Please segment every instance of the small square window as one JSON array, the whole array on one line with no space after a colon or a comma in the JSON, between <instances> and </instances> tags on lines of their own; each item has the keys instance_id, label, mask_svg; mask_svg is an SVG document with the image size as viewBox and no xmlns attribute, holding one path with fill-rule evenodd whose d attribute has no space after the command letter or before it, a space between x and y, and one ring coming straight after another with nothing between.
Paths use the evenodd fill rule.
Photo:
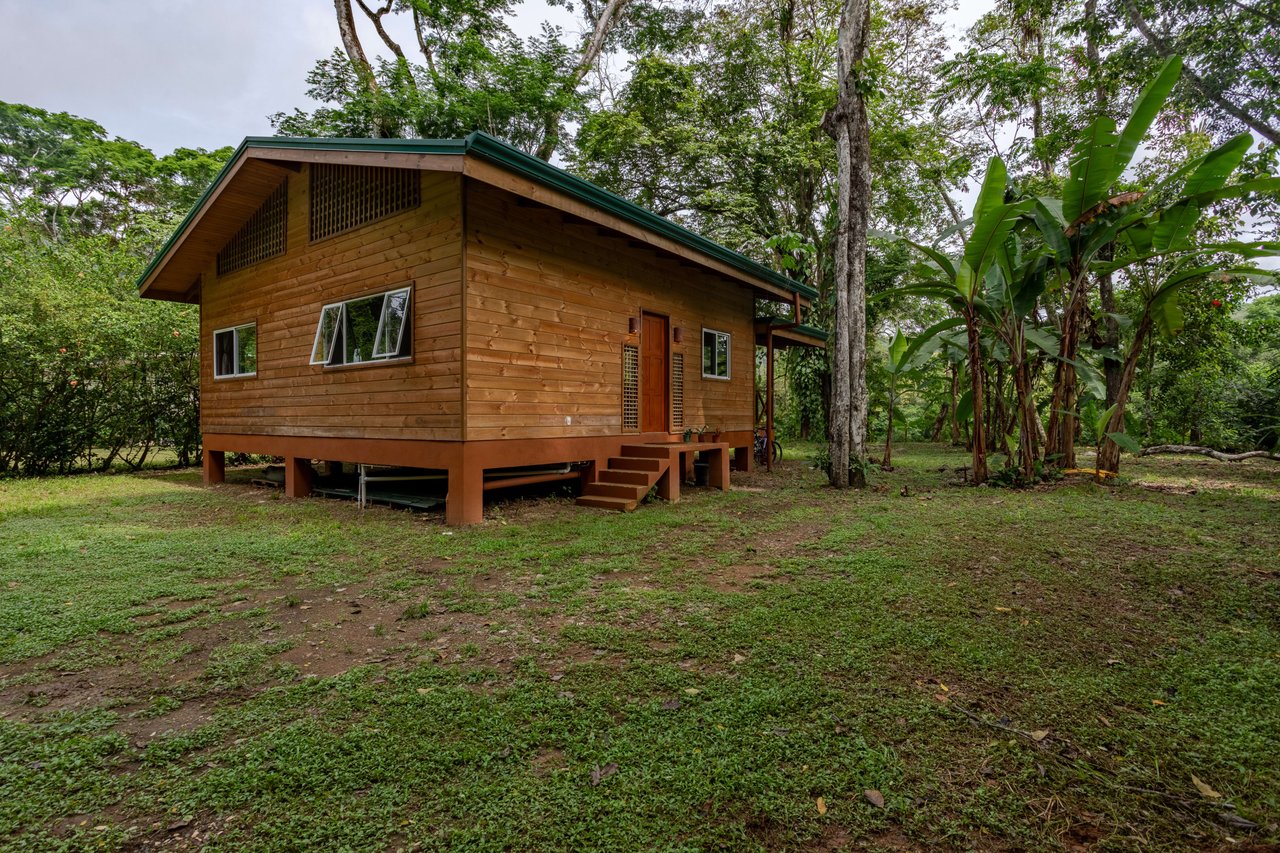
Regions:
<instances>
[{"instance_id":1,"label":"small square window","mask_svg":"<svg viewBox=\"0 0 1280 853\"><path fill-rule=\"evenodd\" d=\"M727 333L704 328L702 340L702 376L706 378L723 379L730 379L730 337Z\"/></svg>"},{"instance_id":2,"label":"small square window","mask_svg":"<svg viewBox=\"0 0 1280 853\"><path fill-rule=\"evenodd\" d=\"M214 352L214 378L230 378L256 376L256 324L251 323L236 327L215 331L213 336Z\"/></svg>"}]
</instances>

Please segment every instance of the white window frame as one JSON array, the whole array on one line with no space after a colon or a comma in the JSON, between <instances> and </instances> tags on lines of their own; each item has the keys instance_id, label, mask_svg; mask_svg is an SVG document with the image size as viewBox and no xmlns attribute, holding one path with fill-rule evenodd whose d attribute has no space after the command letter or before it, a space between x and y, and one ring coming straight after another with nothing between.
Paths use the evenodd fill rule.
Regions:
<instances>
[{"instance_id":1,"label":"white window frame","mask_svg":"<svg viewBox=\"0 0 1280 853\"><path fill-rule=\"evenodd\" d=\"M256 366L258 362L258 337L256 327L256 321L214 330L212 337L213 345L212 350L214 378L218 380L247 378L256 376ZM255 369L251 372L241 372L219 373L217 340L219 335L228 332L232 333L232 348L234 364L239 365L240 361L240 329L253 327L255 332L254 339L255 348L254 361Z\"/></svg>"},{"instance_id":2,"label":"white window frame","mask_svg":"<svg viewBox=\"0 0 1280 853\"><path fill-rule=\"evenodd\" d=\"M412 360L412 353L398 355L404 344L406 335L413 326L412 303L412 285L378 293L366 294L342 301L324 305L320 314L314 339L310 364L326 367L338 368ZM332 363L334 351L346 327L346 308L348 304L379 297L383 300L375 335L373 351L369 357L357 362L346 362ZM391 298L400 294L405 294L404 319L393 351L379 353ZM337 313L334 331L327 343L323 340L324 320L331 310Z\"/></svg>"},{"instance_id":3,"label":"white window frame","mask_svg":"<svg viewBox=\"0 0 1280 853\"><path fill-rule=\"evenodd\" d=\"M700 346L702 365L702 378L724 381L730 381L732 376L731 363L732 348L731 341L732 337L730 333L705 327L703 327L700 339ZM708 372L707 355L705 344L706 336L709 333L716 336L716 343L713 347L713 364L709 366L715 371L714 357L719 341L723 340L725 348L725 375L721 376L715 372Z\"/></svg>"}]
</instances>

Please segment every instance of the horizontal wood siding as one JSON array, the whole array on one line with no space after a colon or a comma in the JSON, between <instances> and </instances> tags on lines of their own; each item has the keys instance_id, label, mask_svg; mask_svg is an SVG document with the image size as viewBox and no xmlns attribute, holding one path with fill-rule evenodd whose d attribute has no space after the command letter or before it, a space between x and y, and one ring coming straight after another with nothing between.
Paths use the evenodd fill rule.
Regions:
<instances>
[{"instance_id":1,"label":"horizontal wood siding","mask_svg":"<svg viewBox=\"0 0 1280 853\"><path fill-rule=\"evenodd\" d=\"M211 433L456 440L461 439L461 269L462 259L461 176L423 171L422 206L312 244L308 234L307 165L300 173L290 174L287 254L220 278L209 267L203 278L201 315L202 429ZM322 305L413 284L413 354L410 362L330 368L308 364ZM212 331L254 321L259 329L257 377L215 381L212 370Z\"/></svg>"},{"instance_id":2,"label":"horizontal wood siding","mask_svg":"<svg viewBox=\"0 0 1280 853\"><path fill-rule=\"evenodd\" d=\"M515 195L471 181L466 188L466 436L468 440L616 435L622 433L622 345L639 343L639 336L629 334L628 320L646 311L670 316L670 327L683 329L683 343L671 343L671 351L685 353L684 423L733 430L751 430L754 416L753 296L747 288L591 225L567 222L563 214L547 208L518 203ZM731 333L731 380L702 379L700 333L704 326Z\"/></svg>"}]
</instances>

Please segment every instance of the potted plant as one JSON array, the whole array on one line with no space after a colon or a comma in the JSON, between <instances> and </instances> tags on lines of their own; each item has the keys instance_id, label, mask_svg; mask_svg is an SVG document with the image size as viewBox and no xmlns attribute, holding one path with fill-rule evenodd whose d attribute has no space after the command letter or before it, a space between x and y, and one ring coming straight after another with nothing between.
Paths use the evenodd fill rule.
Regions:
<instances>
[{"instance_id":1,"label":"potted plant","mask_svg":"<svg viewBox=\"0 0 1280 853\"><path fill-rule=\"evenodd\" d=\"M713 443L717 443L720 441L722 433L720 428L710 428L709 426L710 437L709 441Z\"/></svg>"},{"instance_id":2,"label":"potted plant","mask_svg":"<svg viewBox=\"0 0 1280 853\"><path fill-rule=\"evenodd\" d=\"M692 439L693 430L690 426L690 428L686 428L683 432L682 437L684 443L690 443Z\"/></svg>"},{"instance_id":3,"label":"potted plant","mask_svg":"<svg viewBox=\"0 0 1280 853\"><path fill-rule=\"evenodd\" d=\"M697 431L698 435L698 442L701 443L708 442L710 439L709 427L705 425L698 427Z\"/></svg>"}]
</instances>

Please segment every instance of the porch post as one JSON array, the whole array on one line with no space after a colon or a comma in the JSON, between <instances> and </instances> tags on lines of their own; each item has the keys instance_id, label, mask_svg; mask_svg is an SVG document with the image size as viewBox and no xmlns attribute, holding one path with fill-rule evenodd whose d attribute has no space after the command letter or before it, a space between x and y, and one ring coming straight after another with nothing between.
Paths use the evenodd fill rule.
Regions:
<instances>
[{"instance_id":1,"label":"porch post","mask_svg":"<svg viewBox=\"0 0 1280 853\"><path fill-rule=\"evenodd\" d=\"M205 449L203 453L203 482L207 485L225 482L225 452Z\"/></svg>"},{"instance_id":2,"label":"porch post","mask_svg":"<svg viewBox=\"0 0 1280 853\"><path fill-rule=\"evenodd\" d=\"M773 472L774 412L774 352L772 323L766 331L766 438L767 442L765 451L766 459L766 471Z\"/></svg>"},{"instance_id":3,"label":"porch post","mask_svg":"<svg viewBox=\"0 0 1280 853\"><path fill-rule=\"evenodd\" d=\"M314 474L309 459L294 457L285 457L285 496L291 498L301 498L310 496Z\"/></svg>"},{"instance_id":4,"label":"porch post","mask_svg":"<svg viewBox=\"0 0 1280 853\"><path fill-rule=\"evenodd\" d=\"M446 523L451 526L462 526L481 523L483 519L484 485L484 469L478 464L466 459L466 452L462 451L457 462L448 468L448 491L446 499Z\"/></svg>"}]
</instances>

